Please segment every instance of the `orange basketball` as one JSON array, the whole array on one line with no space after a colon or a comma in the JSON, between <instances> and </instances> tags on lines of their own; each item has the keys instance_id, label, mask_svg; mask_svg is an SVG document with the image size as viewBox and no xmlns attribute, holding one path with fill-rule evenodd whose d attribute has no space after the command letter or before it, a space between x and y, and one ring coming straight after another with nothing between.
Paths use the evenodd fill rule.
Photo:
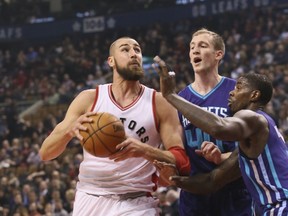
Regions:
<instances>
[{"instance_id":1,"label":"orange basketball","mask_svg":"<svg viewBox=\"0 0 288 216\"><path fill-rule=\"evenodd\" d=\"M95 115L88 117L93 118L93 122L89 123L83 123L83 125L87 127L87 131L80 131L80 133L83 137L81 144L86 151L93 155L97 157L107 157L116 152L116 145L120 143L125 140L125 132L124 127L122 123L118 118L111 114L106 112L100 112Z\"/></svg>"}]
</instances>

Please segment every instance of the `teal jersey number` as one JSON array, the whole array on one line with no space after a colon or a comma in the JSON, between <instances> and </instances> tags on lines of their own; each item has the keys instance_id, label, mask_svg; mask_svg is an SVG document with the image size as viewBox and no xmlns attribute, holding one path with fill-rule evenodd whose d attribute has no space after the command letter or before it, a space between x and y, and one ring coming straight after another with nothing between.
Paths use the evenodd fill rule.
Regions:
<instances>
[{"instance_id":1,"label":"teal jersey number","mask_svg":"<svg viewBox=\"0 0 288 216\"><path fill-rule=\"evenodd\" d=\"M188 147L200 149L203 142L204 141L208 141L215 142L216 146L217 145L221 152L223 152L224 151L223 146L223 142L220 140L216 140L214 139L212 140L210 135L202 131L201 129L197 128L195 130L196 135L194 139L193 140L192 131L190 130L185 130L185 135Z\"/></svg>"}]
</instances>

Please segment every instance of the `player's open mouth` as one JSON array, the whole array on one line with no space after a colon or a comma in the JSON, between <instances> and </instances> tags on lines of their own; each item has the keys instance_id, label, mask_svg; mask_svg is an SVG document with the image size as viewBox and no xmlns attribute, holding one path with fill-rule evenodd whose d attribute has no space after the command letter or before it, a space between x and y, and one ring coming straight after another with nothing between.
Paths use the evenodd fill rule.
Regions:
<instances>
[{"instance_id":1,"label":"player's open mouth","mask_svg":"<svg viewBox=\"0 0 288 216\"><path fill-rule=\"evenodd\" d=\"M232 102L229 98L228 103L228 107L231 108L232 104Z\"/></svg>"},{"instance_id":2,"label":"player's open mouth","mask_svg":"<svg viewBox=\"0 0 288 216\"><path fill-rule=\"evenodd\" d=\"M193 60L194 63L196 64L201 62L203 60L199 57L195 57Z\"/></svg>"}]
</instances>

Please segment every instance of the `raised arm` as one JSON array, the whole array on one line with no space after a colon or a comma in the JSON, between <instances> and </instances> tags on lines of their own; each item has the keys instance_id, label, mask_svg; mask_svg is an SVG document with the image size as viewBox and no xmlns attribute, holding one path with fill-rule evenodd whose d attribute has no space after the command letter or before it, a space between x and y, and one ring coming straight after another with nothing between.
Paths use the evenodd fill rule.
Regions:
<instances>
[{"instance_id":1,"label":"raised arm","mask_svg":"<svg viewBox=\"0 0 288 216\"><path fill-rule=\"evenodd\" d=\"M171 104L189 120L194 125L217 139L224 140L238 141L246 139L252 135L258 129L263 126L263 122L264 118L253 111L249 110L241 110L236 113L233 117L229 117L223 118L218 116L211 112L209 112L196 105L193 104L176 94L175 89L175 74L168 72L165 62L157 56L153 59L161 68L158 72L160 76L160 83L161 91L166 100Z\"/></svg>"}]
</instances>

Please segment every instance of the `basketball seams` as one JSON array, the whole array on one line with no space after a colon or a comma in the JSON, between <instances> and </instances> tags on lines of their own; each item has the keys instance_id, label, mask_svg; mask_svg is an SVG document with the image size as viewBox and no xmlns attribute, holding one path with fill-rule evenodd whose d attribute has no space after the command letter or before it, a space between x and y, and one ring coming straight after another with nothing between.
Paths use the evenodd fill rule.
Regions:
<instances>
[{"instance_id":1,"label":"basketball seams","mask_svg":"<svg viewBox=\"0 0 288 216\"><path fill-rule=\"evenodd\" d=\"M85 123L87 127L88 131L82 131L84 139L81 143L83 148L84 148L91 154L95 156L103 157L107 157L111 154L116 152L115 146L120 143L125 139L125 131L122 122L116 117L109 113L102 112L104 113L99 113L92 117L94 118L93 122Z\"/></svg>"},{"instance_id":2,"label":"basketball seams","mask_svg":"<svg viewBox=\"0 0 288 216\"><path fill-rule=\"evenodd\" d=\"M94 155L97 155L97 143L95 139L93 139L93 136L96 136L99 142L108 152L113 153L105 144L101 139L98 134L98 132L101 132L101 129L105 127L110 124L107 124L101 127L99 127L99 123L101 118L104 114L103 112L97 120L97 128L96 130L93 126L93 122L92 122L89 124L92 130L93 131L89 134L89 138L91 138L93 143L93 151Z\"/></svg>"},{"instance_id":3,"label":"basketball seams","mask_svg":"<svg viewBox=\"0 0 288 216\"><path fill-rule=\"evenodd\" d=\"M87 140L91 139L91 140L93 144L93 151L94 155L96 151L95 147L96 149L95 141L92 137L97 131L94 130L92 123L88 123L87 127L89 125L91 130L94 132L90 133L89 132L89 128L88 131L84 131L88 133L88 135L86 139L84 140L82 146L85 147L85 145L87 142Z\"/></svg>"},{"instance_id":4,"label":"basketball seams","mask_svg":"<svg viewBox=\"0 0 288 216\"><path fill-rule=\"evenodd\" d=\"M103 129L108 126L111 125L115 124L116 122L120 122L120 120L116 120L116 121L108 123L104 126L103 126L100 128L99 129L102 134L110 136L116 138L122 138L122 136L114 135L106 132L101 129Z\"/></svg>"},{"instance_id":5,"label":"basketball seams","mask_svg":"<svg viewBox=\"0 0 288 216\"><path fill-rule=\"evenodd\" d=\"M105 149L111 153L115 153L112 151L111 150L101 139L97 133L95 133L96 137L97 137L101 144ZM95 156L96 155L96 151L94 151ZM98 129L97 132L99 131ZM94 139L93 140L94 142Z\"/></svg>"}]
</instances>

